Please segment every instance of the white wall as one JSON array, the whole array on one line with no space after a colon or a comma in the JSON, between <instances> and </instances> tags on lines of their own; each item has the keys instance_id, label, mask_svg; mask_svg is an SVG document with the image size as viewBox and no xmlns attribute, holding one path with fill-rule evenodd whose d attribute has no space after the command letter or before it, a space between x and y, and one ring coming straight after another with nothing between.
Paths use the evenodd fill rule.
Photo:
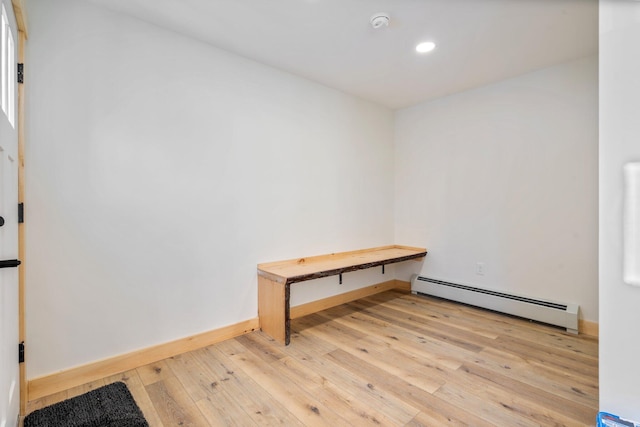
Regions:
<instances>
[{"instance_id":1,"label":"white wall","mask_svg":"<svg viewBox=\"0 0 640 427\"><path fill-rule=\"evenodd\" d=\"M622 247L623 165L627 162L640 160L640 23L640 3L632 1L600 0L600 238L599 243L600 307L600 409L640 421L640 367L639 362L640 344L637 331L640 324L640 288L627 285L622 280Z\"/></svg>"},{"instance_id":2,"label":"white wall","mask_svg":"<svg viewBox=\"0 0 640 427\"><path fill-rule=\"evenodd\" d=\"M555 66L491 85L398 111L396 117L396 240L405 244L425 245L430 251L420 274L430 277L537 297L581 304L583 319L598 321L597 268L597 145L598 141L597 74L597 59L592 57ZM485 263L485 275L476 275L476 262Z\"/></svg>"},{"instance_id":3,"label":"white wall","mask_svg":"<svg viewBox=\"0 0 640 427\"><path fill-rule=\"evenodd\" d=\"M84 2L71 0L29 0L30 31L27 56L28 106L26 173L28 378L33 378L67 368L257 317L256 263L393 243L393 112L327 88ZM329 281L322 292L303 287L294 289L294 304L393 277L372 272L346 274L344 287Z\"/></svg>"}]
</instances>

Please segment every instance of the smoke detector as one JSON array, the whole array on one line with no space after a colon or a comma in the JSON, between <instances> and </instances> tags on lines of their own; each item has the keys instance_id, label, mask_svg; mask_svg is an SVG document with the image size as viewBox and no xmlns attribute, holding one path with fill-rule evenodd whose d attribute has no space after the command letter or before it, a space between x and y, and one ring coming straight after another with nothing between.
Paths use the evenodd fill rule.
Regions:
<instances>
[{"instance_id":1,"label":"smoke detector","mask_svg":"<svg viewBox=\"0 0 640 427\"><path fill-rule=\"evenodd\" d=\"M377 29L388 26L390 21L389 15L385 13L376 13L371 17L370 22L370 23L374 29Z\"/></svg>"}]
</instances>

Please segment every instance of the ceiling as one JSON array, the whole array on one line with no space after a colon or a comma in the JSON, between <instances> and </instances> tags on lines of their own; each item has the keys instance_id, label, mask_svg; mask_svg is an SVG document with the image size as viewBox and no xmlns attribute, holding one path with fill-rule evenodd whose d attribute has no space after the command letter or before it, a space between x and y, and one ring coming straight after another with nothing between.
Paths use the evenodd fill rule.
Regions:
<instances>
[{"instance_id":1,"label":"ceiling","mask_svg":"<svg viewBox=\"0 0 640 427\"><path fill-rule=\"evenodd\" d=\"M598 0L89 0L106 7L194 38L254 60L394 109L400 108L519 75L554 64L598 53ZM390 15L390 26L375 30L368 21L376 12L384 12ZM426 40L434 41L438 46L432 53L419 55L415 51L416 43Z\"/></svg>"}]
</instances>

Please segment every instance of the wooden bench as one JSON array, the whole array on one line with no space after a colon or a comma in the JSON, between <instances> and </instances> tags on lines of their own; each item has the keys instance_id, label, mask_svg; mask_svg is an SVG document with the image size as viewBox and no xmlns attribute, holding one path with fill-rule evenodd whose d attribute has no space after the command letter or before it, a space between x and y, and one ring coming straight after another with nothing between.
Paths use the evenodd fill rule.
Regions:
<instances>
[{"instance_id":1,"label":"wooden bench","mask_svg":"<svg viewBox=\"0 0 640 427\"><path fill-rule=\"evenodd\" d=\"M291 284L330 276L339 275L342 284L342 274L348 272L380 266L404 261L421 259L427 255L426 249L406 246L393 245L362 250L258 264L258 311L261 330L269 335L279 342L288 345L290 341L290 288Z\"/></svg>"}]
</instances>

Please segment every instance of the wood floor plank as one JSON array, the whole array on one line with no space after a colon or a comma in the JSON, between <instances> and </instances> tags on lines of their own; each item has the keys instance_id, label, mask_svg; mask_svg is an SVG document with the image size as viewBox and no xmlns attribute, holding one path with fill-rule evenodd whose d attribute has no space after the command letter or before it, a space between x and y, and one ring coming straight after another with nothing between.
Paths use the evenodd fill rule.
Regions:
<instances>
[{"instance_id":1,"label":"wood floor plank","mask_svg":"<svg viewBox=\"0 0 640 427\"><path fill-rule=\"evenodd\" d=\"M376 389L370 384L346 369L332 362L323 356L337 348L316 336L312 338L300 335L301 339L295 340L287 347L287 353L290 357L303 365L310 371L316 373L358 399L368 403L372 408L377 408L389 418L396 421L392 425L403 425L415 416L418 410L392 395ZM262 334L263 339L274 341Z\"/></svg>"},{"instance_id":2,"label":"wood floor plank","mask_svg":"<svg viewBox=\"0 0 640 427\"><path fill-rule=\"evenodd\" d=\"M325 356L332 359L336 363L346 366L352 371L366 379L375 388L381 388L386 390L426 413L430 413L447 414L447 416L467 425L482 426L491 426L491 424L478 417L473 414L468 412L463 408L457 407L424 390L409 383L400 378L381 369L363 362L357 357L339 349Z\"/></svg>"},{"instance_id":3,"label":"wood floor plank","mask_svg":"<svg viewBox=\"0 0 640 427\"><path fill-rule=\"evenodd\" d=\"M307 390L283 377L270 366L262 363L261 359L249 351L242 354L231 356L233 360L261 386L279 400L288 402L287 409L299 419L305 425L319 426L334 425L349 425L347 421L317 399L314 395L313 390Z\"/></svg>"},{"instance_id":4,"label":"wood floor plank","mask_svg":"<svg viewBox=\"0 0 640 427\"><path fill-rule=\"evenodd\" d=\"M477 365L465 365L460 368L461 372L477 377L479 381L497 385L509 393L522 396L527 396L532 402L536 402L543 406L556 412L567 416L574 420L578 425L587 425L593 422L597 414L597 410L594 406L590 407L556 395L546 390L531 386L505 375L501 375Z\"/></svg>"},{"instance_id":5,"label":"wood floor plank","mask_svg":"<svg viewBox=\"0 0 640 427\"><path fill-rule=\"evenodd\" d=\"M321 376L323 386L328 382L330 387L336 387L352 396L356 399L372 408L375 408L385 415L391 422L383 425L402 425L412 419L417 414L418 410L397 397L376 388L371 384L355 375L351 372L332 362L332 361L320 355L308 355L302 358L298 357L294 359L301 364L304 368Z\"/></svg>"},{"instance_id":6,"label":"wood floor plank","mask_svg":"<svg viewBox=\"0 0 640 427\"><path fill-rule=\"evenodd\" d=\"M250 418L246 412L236 404L236 401L224 392L220 392L215 395L207 397L196 402L197 407L198 407L210 426L229 427L245 427L258 426L258 424Z\"/></svg>"},{"instance_id":7,"label":"wood floor plank","mask_svg":"<svg viewBox=\"0 0 640 427\"><path fill-rule=\"evenodd\" d=\"M457 327L491 339L497 338L498 333L490 327L486 327L488 322L479 322L468 319L468 315L461 312L457 312L451 309L440 311L436 305L429 305L430 300L420 301L409 295L396 295L389 293L389 295L374 295L369 298L354 301L354 303L361 304L362 309L381 307L397 308L409 317L417 319L434 320L444 323L454 324Z\"/></svg>"},{"instance_id":8,"label":"wood floor plank","mask_svg":"<svg viewBox=\"0 0 640 427\"><path fill-rule=\"evenodd\" d=\"M496 351L492 349L487 349L472 363L481 365L498 373L510 376L525 384L547 390L561 397L589 406L597 404L598 398L597 378L593 378L591 384L575 383L577 377L567 373L559 375L555 369L547 369L543 364L531 363L517 355L500 352L500 356L495 357Z\"/></svg>"},{"instance_id":9,"label":"wood floor plank","mask_svg":"<svg viewBox=\"0 0 640 427\"><path fill-rule=\"evenodd\" d=\"M482 344L476 342L481 336L470 334L460 329L456 329L448 325L437 324L432 321L422 322L418 322L412 321L408 322L403 320L399 317L395 317L387 315L375 311L367 313L372 317L386 322L389 324L412 329L417 332L450 344L465 350L478 352L484 348ZM343 310L348 310L348 307L339 307ZM327 317L331 314L327 309ZM381 307L379 310L389 310ZM468 338L474 336L473 340Z\"/></svg>"},{"instance_id":10,"label":"wood floor plank","mask_svg":"<svg viewBox=\"0 0 640 427\"><path fill-rule=\"evenodd\" d=\"M525 363L529 365L529 370L533 370L543 376L561 376L572 382L572 391L577 394L584 394L584 390L589 389L592 395L597 388L597 365L590 356L586 357L572 351L564 349L553 349L549 347L536 346L531 343L511 337L499 337L494 340L488 340L484 337L471 335L463 331L458 337L477 344L480 348L491 348L487 351L507 353L519 358L519 363ZM411 330L426 332L422 325L403 320L390 314L388 310L377 306L373 312L362 312L353 314L351 318L368 315L387 321L391 324L397 324ZM453 335L458 333L450 328L449 333ZM340 320L344 322L344 315Z\"/></svg>"},{"instance_id":11,"label":"wood floor plank","mask_svg":"<svg viewBox=\"0 0 640 427\"><path fill-rule=\"evenodd\" d=\"M519 355L531 363L535 363L549 369L555 369L559 373L570 373L577 376L582 374L592 381L587 381L585 386L592 387L595 378L597 382L598 371L597 360L590 356L585 356L578 352L563 348L554 348L514 337L498 337L492 341L483 336L479 336L463 332L464 335L459 335L453 330L449 330L449 333L467 341L472 342L484 348L489 348ZM374 312L364 311L353 316L370 315L393 323L399 326L403 326L409 330L424 332L420 323L415 321L402 319L399 311L395 314L387 309L376 306ZM582 384L583 380L577 379L578 383ZM553 340L558 339L553 336Z\"/></svg>"},{"instance_id":12,"label":"wood floor plank","mask_svg":"<svg viewBox=\"0 0 640 427\"><path fill-rule=\"evenodd\" d=\"M434 395L457 407L462 407L466 408L492 425L502 426L539 427L541 424L515 413L513 399L509 396L502 397L496 402L496 396L487 390L481 390L479 396L477 390L470 390L452 383L447 383L437 391Z\"/></svg>"},{"instance_id":13,"label":"wood floor plank","mask_svg":"<svg viewBox=\"0 0 640 427\"><path fill-rule=\"evenodd\" d=\"M105 383L108 384L120 381L126 384L138 406L142 412L151 427L162 427L164 426L147 391L138 374L137 370L134 369L123 373L105 378Z\"/></svg>"},{"instance_id":14,"label":"wood floor plank","mask_svg":"<svg viewBox=\"0 0 640 427\"><path fill-rule=\"evenodd\" d=\"M457 318L464 321L460 324L465 324L464 320L475 322L477 327L484 328L491 328L503 326L507 328L517 328L523 330L528 330L534 333L545 333L545 331L555 331L560 330L556 327L546 327L542 324L514 316L505 315L494 311L483 309L440 298L427 295L416 295L409 293L403 293L394 290L384 294L371 295L365 299L383 304L390 301L393 306L402 306L403 310L411 312L413 307L417 312L421 312L421 307L427 308L426 312L430 314L439 314L445 318L450 318L457 323Z\"/></svg>"},{"instance_id":15,"label":"wood floor plank","mask_svg":"<svg viewBox=\"0 0 640 427\"><path fill-rule=\"evenodd\" d=\"M172 426L176 425L183 426L207 426L208 424L196 404L187 393L178 379L172 376L145 386L147 391L162 422L166 426Z\"/></svg>"},{"instance_id":16,"label":"wood floor plank","mask_svg":"<svg viewBox=\"0 0 640 427\"><path fill-rule=\"evenodd\" d=\"M307 355L311 352L315 355L320 355L329 353L337 348L334 344L318 339L312 339L305 334L300 333L298 330L298 325L294 319L291 324L291 336L292 342L287 348L287 355L293 355L292 353L299 350L303 351L303 355ZM275 344L275 340L260 332L257 332L271 341Z\"/></svg>"},{"instance_id":17,"label":"wood floor plank","mask_svg":"<svg viewBox=\"0 0 640 427\"><path fill-rule=\"evenodd\" d=\"M597 358L598 354L597 338L584 335L577 335L569 333L560 328L485 310L427 296L404 295L391 301L394 305L409 313L427 315L444 322L454 323L458 327L468 327L485 329L504 336L513 336L546 346L569 349ZM376 294L370 298L375 301Z\"/></svg>"},{"instance_id":18,"label":"wood floor plank","mask_svg":"<svg viewBox=\"0 0 640 427\"><path fill-rule=\"evenodd\" d=\"M31 411L115 381L124 380L152 427L165 425L312 426L373 425L378 426L576 426L593 425L598 408L598 338L568 334L557 328L435 298L412 295L406 292L388 291L293 320L291 345L285 347L258 331L30 402L27 409Z\"/></svg>"},{"instance_id":19,"label":"wood floor plank","mask_svg":"<svg viewBox=\"0 0 640 427\"><path fill-rule=\"evenodd\" d=\"M67 398L72 398L88 392L96 389L105 385L104 379L100 379L68 390L67 393L68 394Z\"/></svg>"},{"instance_id":20,"label":"wood floor plank","mask_svg":"<svg viewBox=\"0 0 640 427\"><path fill-rule=\"evenodd\" d=\"M196 402L213 396L221 390L218 386L220 379L216 374L210 371L204 363L198 358L194 352L191 352L176 356L166 361L168 368L172 373L181 383L192 400Z\"/></svg>"},{"instance_id":21,"label":"wood floor plank","mask_svg":"<svg viewBox=\"0 0 640 427\"><path fill-rule=\"evenodd\" d=\"M265 390L247 373L242 370L230 357L244 353L233 352L230 356L220 350L220 346L216 345L197 351L196 355L210 371L219 376L220 380L218 387L234 399L240 406L244 408L249 417L259 425L299 426L303 425L286 407L287 402L279 400L269 392Z\"/></svg>"},{"instance_id":22,"label":"wood floor plank","mask_svg":"<svg viewBox=\"0 0 640 427\"><path fill-rule=\"evenodd\" d=\"M330 408L337 413L351 425L366 426L393 425L392 420L388 417L375 406L368 406L356 398L344 389L341 388L319 373L314 370L309 370L307 366L292 358L283 358L279 362L271 364L275 370L283 376L288 378L296 383L304 386L305 390L311 390L316 398L326 406Z\"/></svg>"},{"instance_id":23,"label":"wood floor plank","mask_svg":"<svg viewBox=\"0 0 640 427\"><path fill-rule=\"evenodd\" d=\"M577 421L572 421L570 417L565 414L564 410L556 410L542 404L534 399L539 394L529 395L524 394L520 388L517 392L506 389L497 383L480 380L475 376L469 374L468 370L462 369L459 375L451 376L449 381L434 394L440 396L451 402L455 402L457 406L462 406L472 409L474 413L497 425L520 425L527 426L550 425L557 423L561 425L579 425Z\"/></svg>"},{"instance_id":24,"label":"wood floor plank","mask_svg":"<svg viewBox=\"0 0 640 427\"><path fill-rule=\"evenodd\" d=\"M428 392L432 392L438 389L442 384L442 380L424 375L422 375L414 369L410 369L387 358L381 356L381 352L387 348L384 342L375 343L365 337L356 341L350 341L340 347L340 350L358 357L360 360L403 379L414 386L419 387ZM318 336L327 340L331 340L332 336L331 332L323 329L309 329L306 333Z\"/></svg>"},{"instance_id":25,"label":"wood floor plank","mask_svg":"<svg viewBox=\"0 0 640 427\"><path fill-rule=\"evenodd\" d=\"M260 338L258 334L248 334L236 338L236 341L242 344L250 351L267 363L277 361L287 356L286 349L282 346L277 346L273 345L267 341Z\"/></svg>"},{"instance_id":26,"label":"wood floor plank","mask_svg":"<svg viewBox=\"0 0 640 427\"><path fill-rule=\"evenodd\" d=\"M337 346L350 343L366 337L366 334L332 321L332 319L321 315L323 312L312 314L295 320L297 326L297 330L301 333L305 333L309 331L321 331L331 338L327 342Z\"/></svg>"},{"instance_id":27,"label":"wood floor plank","mask_svg":"<svg viewBox=\"0 0 640 427\"><path fill-rule=\"evenodd\" d=\"M531 361L535 361L544 365L552 367L560 371L567 371L583 373L588 377L592 377L598 373L598 360L590 356L586 357L579 354L564 351L552 350L548 347L542 348L534 343L511 337L498 337L492 347L498 350L508 351L526 358Z\"/></svg>"},{"instance_id":28,"label":"wood floor plank","mask_svg":"<svg viewBox=\"0 0 640 427\"><path fill-rule=\"evenodd\" d=\"M161 361L150 364L137 368L138 374L143 384L146 386L162 380L167 379L174 376L172 372L169 368L166 361Z\"/></svg>"},{"instance_id":29,"label":"wood floor plank","mask_svg":"<svg viewBox=\"0 0 640 427\"><path fill-rule=\"evenodd\" d=\"M246 352L247 348L243 345L236 339L230 339L216 344L213 346L208 347L211 348L215 348L221 351L230 356L232 355L239 354Z\"/></svg>"},{"instance_id":30,"label":"wood floor plank","mask_svg":"<svg viewBox=\"0 0 640 427\"><path fill-rule=\"evenodd\" d=\"M193 352L196 357L201 360L208 370L213 373L216 379L213 383L216 388L225 392L244 408L249 418L259 425L303 426L303 424L286 408L269 393L263 389L230 358L240 355L250 351L237 340L233 339ZM262 334L258 330L255 334Z\"/></svg>"},{"instance_id":31,"label":"wood floor plank","mask_svg":"<svg viewBox=\"0 0 640 427\"><path fill-rule=\"evenodd\" d=\"M468 346L462 347L453 340L443 340L436 336L430 335L421 329L421 322L409 322L405 324L392 323L393 319L385 318L389 321L385 329L375 333L370 329L362 342L384 342L387 346L407 350L428 361L430 365L436 365L452 369L457 369L467 360L476 356L477 352L483 349L483 347L470 341ZM356 312L349 316L343 316L334 322L354 322L353 327L358 328L357 324L366 325L365 317L380 317L376 313L362 312Z\"/></svg>"},{"instance_id":32,"label":"wood floor plank","mask_svg":"<svg viewBox=\"0 0 640 427\"><path fill-rule=\"evenodd\" d=\"M47 396L28 402L27 407L27 413L58 403L67 399L68 397L68 392L69 391L65 390L60 392Z\"/></svg>"},{"instance_id":33,"label":"wood floor plank","mask_svg":"<svg viewBox=\"0 0 640 427\"><path fill-rule=\"evenodd\" d=\"M412 420L405 424L405 427L428 427L437 426L466 427L469 425L458 420L439 413L433 412L427 413L423 412L419 412Z\"/></svg>"}]
</instances>

